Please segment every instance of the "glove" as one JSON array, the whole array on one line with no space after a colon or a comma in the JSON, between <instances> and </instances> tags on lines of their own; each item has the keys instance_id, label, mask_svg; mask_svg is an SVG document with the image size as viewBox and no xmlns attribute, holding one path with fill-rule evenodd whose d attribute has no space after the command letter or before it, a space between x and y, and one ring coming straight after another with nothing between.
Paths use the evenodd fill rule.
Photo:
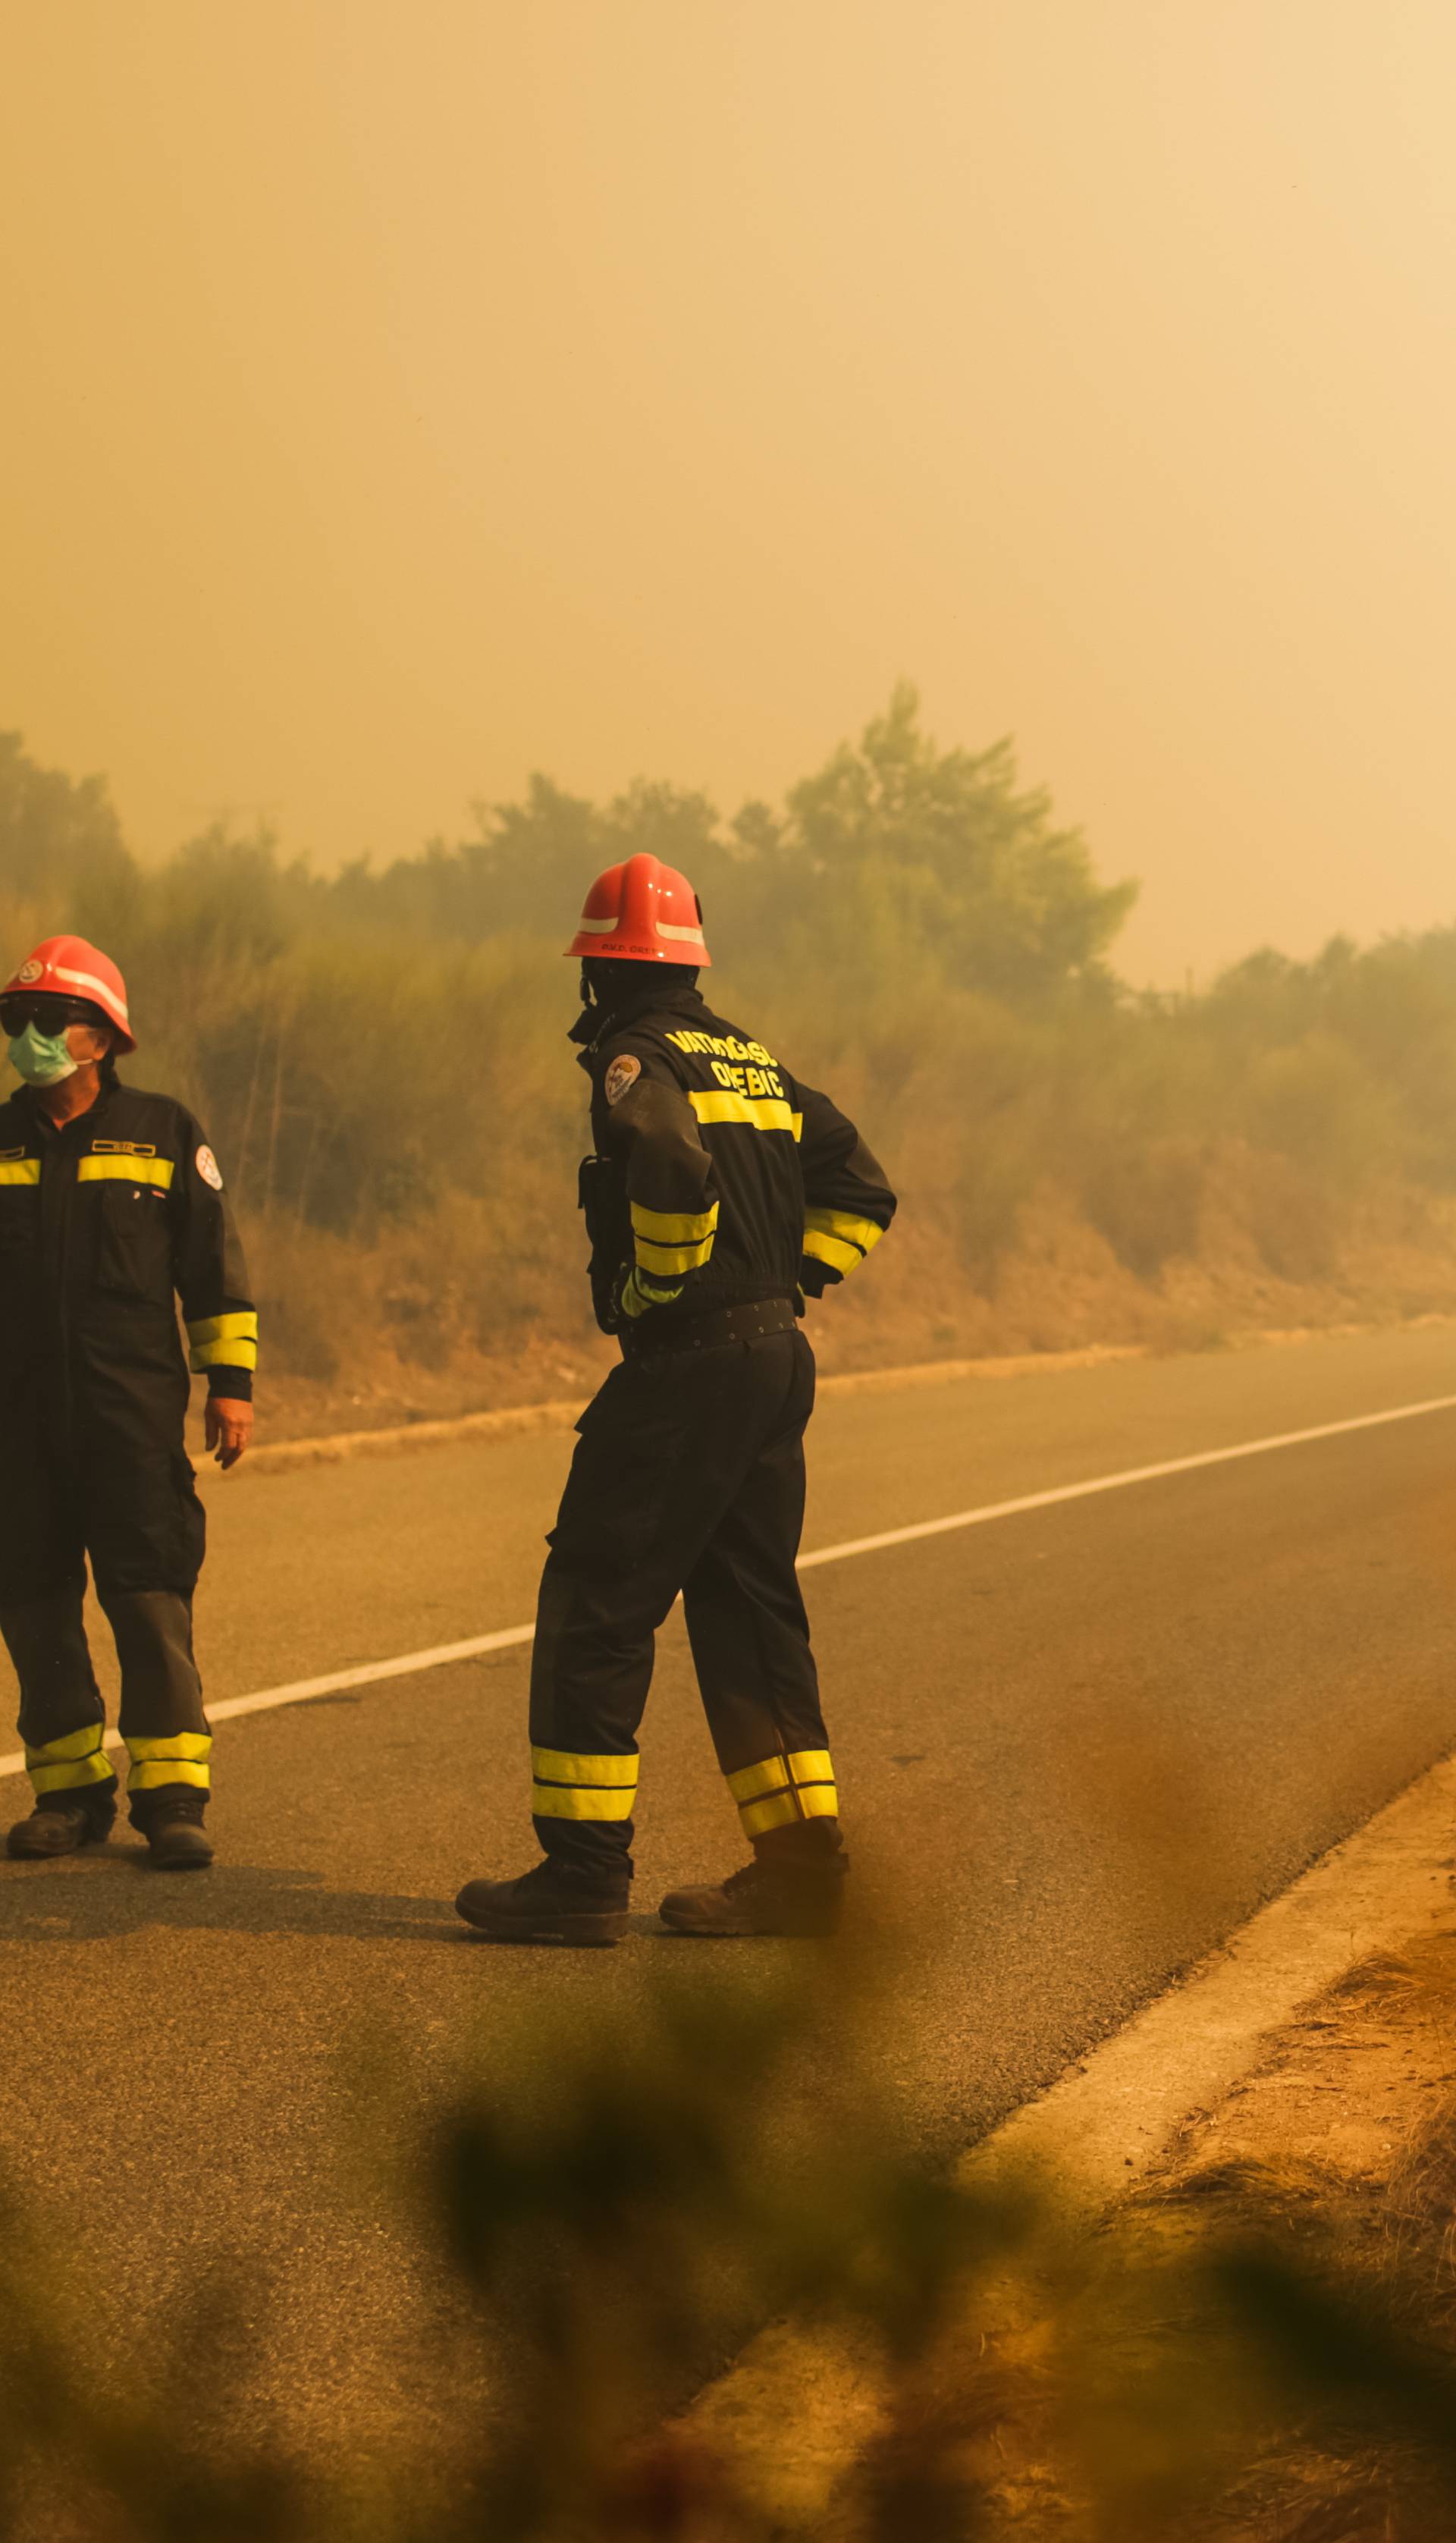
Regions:
<instances>
[{"instance_id":1,"label":"glove","mask_svg":"<svg viewBox=\"0 0 1456 2543\"><path fill-rule=\"evenodd\" d=\"M621 1321L634 1321L651 1308L670 1303L681 1294L681 1283L669 1286L658 1286L633 1266L620 1276L613 1300L614 1310Z\"/></svg>"}]
</instances>

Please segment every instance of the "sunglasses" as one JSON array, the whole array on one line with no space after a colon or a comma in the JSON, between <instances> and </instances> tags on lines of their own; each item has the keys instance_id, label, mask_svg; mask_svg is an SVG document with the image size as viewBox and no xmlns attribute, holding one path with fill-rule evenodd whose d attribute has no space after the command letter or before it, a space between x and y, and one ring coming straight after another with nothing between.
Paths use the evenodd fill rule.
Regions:
<instances>
[{"instance_id":1,"label":"sunglasses","mask_svg":"<svg viewBox=\"0 0 1456 2543\"><path fill-rule=\"evenodd\" d=\"M0 1031L9 1039L16 1039L32 1024L45 1036L56 1036L71 1025L96 1023L95 1013L85 1003L43 993L39 995L12 995L0 1001Z\"/></svg>"}]
</instances>

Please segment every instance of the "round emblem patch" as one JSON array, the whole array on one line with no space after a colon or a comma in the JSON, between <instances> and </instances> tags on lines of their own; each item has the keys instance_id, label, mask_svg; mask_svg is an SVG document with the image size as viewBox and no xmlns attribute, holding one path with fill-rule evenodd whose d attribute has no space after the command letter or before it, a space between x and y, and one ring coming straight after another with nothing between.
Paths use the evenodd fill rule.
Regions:
<instances>
[{"instance_id":1,"label":"round emblem patch","mask_svg":"<svg viewBox=\"0 0 1456 2543\"><path fill-rule=\"evenodd\" d=\"M23 963L17 975L18 982L24 985L29 985L40 978L44 967L40 961L33 956Z\"/></svg>"},{"instance_id":2,"label":"round emblem patch","mask_svg":"<svg viewBox=\"0 0 1456 2543\"><path fill-rule=\"evenodd\" d=\"M223 1176L211 1149L205 1143L196 1150L195 1163L197 1174L213 1189L220 1192L223 1187Z\"/></svg>"},{"instance_id":3,"label":"round emblem patch","mask_svg":"<svg viewBox=\"0 0 1456 2543\"><path fill-rule=\"evenodd\" d=\"M634 1054L619 1054L609 1065L602 1084L607 1105L613 1106L622 1099L641 1075L641 1062Z\"/></svg>"}]
</instances>

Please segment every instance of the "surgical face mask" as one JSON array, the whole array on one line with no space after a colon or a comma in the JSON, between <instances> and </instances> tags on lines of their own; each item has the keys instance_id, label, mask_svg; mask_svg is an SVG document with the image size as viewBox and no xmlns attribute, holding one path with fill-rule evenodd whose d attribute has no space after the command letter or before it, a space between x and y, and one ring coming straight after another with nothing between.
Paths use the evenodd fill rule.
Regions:
<instances>
[{"instance_id":1,"label":"surgical face mask","mask_svg":"<svg viewBox=\"0 0 1456 2543\"><path fill-rule=\"evenodd\" d=\"M9 1040L8 1053L11 1064L26 1082L39 1087L56 1084L75 1072L78 1064L69 1051L65 1030L57 1036L43 1035L32 1021L20 1036Z\"/></svg>"}]
</instances>

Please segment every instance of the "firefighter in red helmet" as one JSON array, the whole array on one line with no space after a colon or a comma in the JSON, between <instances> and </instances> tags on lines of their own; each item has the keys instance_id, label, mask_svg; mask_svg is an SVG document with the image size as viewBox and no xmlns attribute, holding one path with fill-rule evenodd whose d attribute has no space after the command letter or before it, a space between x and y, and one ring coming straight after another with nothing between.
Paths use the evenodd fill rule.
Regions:
<instances>
[{"instance_id":1,"label":"firefighter in red helmet","mask_svg":"<svg viewBox=\"0 0 1456 2543\"><path fill-rule=\"evenodd\" d=\"M668 1927L692 1934L826 1933L838 1923L845 1868L834 1775L796 1567L805 1501L804 1435L813 1399L813 1355L799 1324L805 1301L856 1269L891 1221L895 1197L855 1127L826 1097L798 1081L769 1045L709 1009L696 984L709 960L698 899L683 876L639 854L593 884L570 955L581 958L584 1012L572 1032L590 1079L594 1153L581 1167L596 1315L624 1354L584 1416L540 1588L530 1697L534 1820L544 1859L518 1880L470 1882L456 1903L468 1922L497 1939L612 1943L626 1930L640 1726L651 1672L654 1636L679 1592L712 1736L753 1859L719 1887L675 1890L660 1903Z\"/></svg>"},{"instance_id":2,"label":"firefighter in red helmet","mask_svg":"<svg viewBox=\"0 0 1456 2543\"><path fill-rule=\"evenodd\" d=\"M203 1823L211 1744L192 1649L192 1600L203 1554L204 1516L183 1441L190 1381L178 1335L177 1300L189 1327L192 1366L209 1378L205 1440L225 1468L242 1456L250 1439L258 1324L218 1164L195 1119L180 1102L121 1084L115 1061L135 1049L122 975L110 958L80 938L61 936L38 945L0 991L0 1024L21 1088L0 1106L0 1629L21 1684L20 1724L36 1808L8 1833L8 1854L22 1860L54 1857L106 1839L115 1817L117 1779L105 1748L105 1716L82 1622L87 1557L121 1663L120 1734L129 1759L128 1810L160 1868L194 1869L212 1861Z\"/></svg>"}]
</instances>

